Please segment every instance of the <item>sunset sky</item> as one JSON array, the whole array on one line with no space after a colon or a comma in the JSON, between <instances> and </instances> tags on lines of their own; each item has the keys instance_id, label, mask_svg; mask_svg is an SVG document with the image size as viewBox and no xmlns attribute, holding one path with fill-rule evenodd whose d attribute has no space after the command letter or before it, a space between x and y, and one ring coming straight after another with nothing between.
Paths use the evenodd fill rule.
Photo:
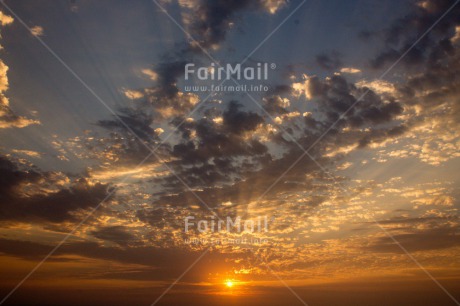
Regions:
<instances>
[{"instance_id":1,"label":"sunset sky","mask_svg":"<svg viewBox=\"0 0 460 306\"><path fill-rule=\"evenodd\" d=\"M460 0L132 0L1 0L0 11L0 305L435 305L460 305ZM267 66L267 79L201 79L195 74L185 79L185 66L190 63L211 73L220 67L241 64L242 70ZM198 231L197 221L215 222L229 218L253 221L267 220L266 231ZM215 86L262 86L264 91L195 90ZM186 232L185 219L192 216L196 225Z\"/></svg>"}]
</instances>

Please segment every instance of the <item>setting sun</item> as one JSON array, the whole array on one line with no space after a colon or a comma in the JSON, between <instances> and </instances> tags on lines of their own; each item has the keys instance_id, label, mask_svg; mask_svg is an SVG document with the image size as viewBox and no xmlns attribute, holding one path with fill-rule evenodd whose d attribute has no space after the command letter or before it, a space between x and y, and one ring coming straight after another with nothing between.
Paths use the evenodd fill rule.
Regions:
<instances>
[{"instance_id":1,"label":"setting sun","mask_svg":"<svg viewBox=\"0 0 460 306\"><path fill-rule=\"evenodd\" d=\"M229 280L226 281L226 286L230 288L233 287L234 283L233 281Z\"/></svg>"}]
</instances>

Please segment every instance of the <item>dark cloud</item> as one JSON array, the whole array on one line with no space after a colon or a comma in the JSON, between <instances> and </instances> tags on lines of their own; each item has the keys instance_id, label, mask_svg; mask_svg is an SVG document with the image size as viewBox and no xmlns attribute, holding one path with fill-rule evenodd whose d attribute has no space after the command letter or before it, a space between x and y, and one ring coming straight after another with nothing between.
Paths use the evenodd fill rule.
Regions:
<instances>
[{"instance_id":1,"label":"dark cloud","mask_svg":"<svg viewBox=\"0 0 460 306\"><path fill-rule=\"evenodd\" d=\"M212 1L204 0L199 3L197 8L193 12L193 19L191 27L192 33L197 37L198 41L202 47L207 49L216 45L223 41L225 39L227 32L230 28L230 24L233 16L236 12L252 7L256 7L259 1L234 0L226 1L222 0Z\"/></svg>"},{"instance_id":2,"label":"dark cloud","mask_svg":"<svg viewBox=\"0 0 460 306\"><path fill-rule=\"evenodd\" d=\"M93 236L99 239L117 243L118 245L125 246L127 245L135 239L135 236L129 232L129 228L122 226L109 226L107 227L102 227L97 230L92 232Z\"/></svg>"},{"instance_id":3,"label":"dark cloud","mask_svg":"<svg viewBox=\"0 0 460 306\"><path fill-rule=\"evenodd\" d=\"M0 177L0 194L6 196L12 195L16 192L18 187L24 184L29 183L36 183L42 179L42 175L34 169L24 170L20 170L18 166L13 162L5 156L0 156L0 170L2 174Z\"/></svg>"},{"instance_id":4,"label":"dark cloud","mask_svg":"<svg viewBox=\"0 0 460 306\"><path fill-rule=\"evenodd\" d=\"M68 243L61 246L49 261L60 260L57 258L67 255L78 255L84 257L129 264L145 265L144 269L149 269L150 273L147 278L145 274L140 273L134 278L139 279L162 280L173 280L190 266L205 250L193 251L189 249L177 248L168 249L155 247L146 246L130 248L112 247L104 247L94 242L78 242L76 243ZM191 270L183 280L186 281L201 281L203 273L213 272L214 273L223 272L233 266L234 268L243 267L244 263L238 264L231 264L234 260L244 258L252 258L252 252L229 254L223 254L219 252L211 251L206 256L206 258L197 263L195 269ZM36 261L42 260L51 250L52 246L38 243L23 241L4 239L0 239L0 250L3 254ZM103 279L105 273L111 278L115 278L114 271L110 271L106 270L101 276ZM129 273L126 275L118 275L118 278L132 278L137 275ZM79 275L80 278L85 275Z\"/></svg>"},{"instance_id":5,"label":"dark cloud","mask_svg":"<svg viewBox=\"0 0 460 306\"><path fill-rule=\"evenodd\" d=\"M405 225L410 224L428 224L431 226L429 227L434 227L438 222L445 221L454 220L458 220L458 217L454 216L450 217L441 217L433 216L431 217L415 217L411 218L403 217L396 217L391 219L378 221L381 224L401 224Z\"/></svg>"},{"instance_id":6,"label":"dark cloud","mask_svg":"<svg viewBox=\"0 0 460 306\"><path fill-rule=\"evenodd\" d=\"M0 129L7 128L22 128L33 124L37 124L41 123L37 120L30 119L16 114L13 111L10 107L7 98L3 96L3 93L0 93Z\"/></svg>"},{"instance_id":7,"label":"dark cloud","mask_svg":"<svg viewBox=\"0 0 460 306\"><path fill-rule=\"evenodd\" d=\"M329 53L325 53L317 55L315 59L317 64L322 68L329 71L334 70L342 66L342 62L340 59L340 55L336 52L331 52Z\"/></svg>"},{"instance_id":8,"label":"dark cloud","mask_svg":"<svg viewBox=\"0 0 460 306\"><path fill-rule=\"evenodd\" d=\"M231 100L227 109L216 114L221 116L221 122L215 122L213 117L207 117L194 121L187 121L179 125L185 118L178 118L172 121L178 126L178 132L182 137L181 142L173 146L171 154L175 159L169 163L178 175L182 178L191 186L203 185L208 186L225 181L229 182L233 180L232 175L242 172L244 160L249 158L255 163L253 167L257 166L257 159L268 154L268 150L266 146L257 140L248 136L260 125L264 123L264 118L255 113L241 110L242 105ZM167 185L176 184L177 180L174 176L166 178Z\"/></svg>"},{"instance_id":9,"label":"dark cloud","mask_svg":"<svg viewBox=\"0 0 460 306\"><path fill-rule=\"evenodd\" d=\"M460 114L460 104L458 100L460 80L458 72L460 68L460 53L456 47L454 55L450 55L440 59L436 64L426 67L424 72L413 76L405 83L398 86L398 89L408 105L418 105L428 112L432 111L442 105L449 105L449 117L459 122Z\"/></svg>"},{"instance_id":10,"label":"dark cloud","mask_svg":"<svg viewBox=\"0 0 460 306\"><path fill-rule=\"evenodd\" d=\"M303 152L294 145L290 143L287 145L293 148L282 157L278 159L269 158L248 164L243 167L237 167L233 166L230 170L238 175L240 179L233 181L232 184L218 184L218 182L210 182L208 185L201 182L202 190L195 190L193 193L188 190L160 196L154 203L155 207L168 206L166 205L184 207L196 205L207 211L206 207L201 201L211 208L220 207L223 202L231 202L233 206L229 210L225 210L225 214L230 213L232 209L241 205L245 205L257 200L270 188L270 192L266 194L264 199L269 198L272 204L280 204L290 200L284 197L291 193L309 191L326 192L326 188L329 188L328 192L333 192L332 186L327 184L330 178L326 179L325 176L311 160L308 156L304 156L296 166L286 173L285 172L292 164L293 162L301 156ZM284 173L283 179L273 186L273 183ZM326 159L318 159L324 164L331 162ZM156 213L152 218L158 218L161 214ZM172 185L176 188L185 189L181 186ZM315 139L312 137L309 141L312 143ZM255 169L254 165L261 165ZM309 179L305 179L308 173ZM319 205L316 202L311 205ZM303 213L308 213L305 209ZM297 184L294 182L302 182Z\"/></svg>"},{"instance_id":11,"label":"dark cloud","mask_svg":"<svg viewBox=\"0 0 460 306\"><path fill-rule=\"evenodd\" d=\"M136 136L149 143L153 140L158 140L158 138L151 126L153 120L152 115L144 111L136 110L134 109L124 108L120 109L117 115L118 119L117 118L110 120L100 120L97 124L102 127L111 131L116 131L114 132L130 135L130 139Z\"/></svg>"},{"instance_id":12,"label":"dark cloud","mask_svg":"<svg viewBox=\"0 0 460 306\"><path fill-rule=\"evenodd\" d=\"M460 104L458 99L460 82L459 76L460 64L459 40L454 41L454 36L458 34L457 30L460 25L460 6L456 5L452 10L439 21L436 25L403 59L408 77L396 87L405 104L418 107L420 114L426 114L430 116L442 117L441 121L451 124L451 129L457 129L460 116ZM429 28L453 5L454 1L447 0L437 1L423 1L422 7L416 7L414 12L398 20L386 30L385 49L372 60L372 65L376 68L381 68L385 65L389 65L405 53L419 37ZM406 122L408 126L420 124L424 120L421 116ZM438 110L442 108L442 113Z\"/></svg>"},{"instance_id":13,"label":"dark cloud","mask_svg":"<svg viewBox=\"0 0 460 306\"><path fill-rule=\"evenodd\" d=\"M456 247L460 245L460 237L458 234L458 228L440 228L438 229L433 229L415 233L399 234L393 235L393 238L401 244L409 252L446 249L447 248ZM369 246L365 247L365 249L375 252L390 253L403 253L404 251L397 245L394 242L390 237L381 237L375 241Z\"/></svg>"},{"instance_id":14,"label":"dark cloud","mask_svg":"<svg viewBox=\"0 0 460 306\"><path fill-rule=\"evenodd\" d=\"M317 103L319 110L312 115L305 118L305 122L307 130L314 131L322 128L326 129L336 122L332 135L337 131L346 128L352 128L349 132L338 135L334 142L337 144L341 144L357 142L362 146L373 141L378 142L401 135L407 128L395 119L398 115L402 114L404 109L403 104L388 94L378 94L367 87L358 85L348 81L346 78L340 75L335 75L322 80L315 76L308 79L308 91L311 96ZM365 127L367 131L355 129ZM392 125L383 125L390 123ZM358 103L355 102L360 99Z\"/></svg>"},{"instance_id":15,"label":"dark cloud","mask_svg":"<svg viewBox=\"0 0 460 306\"><path fill-rule=\"evenodd\" d=\"M177 79L184 74L184 67L190 61L183 60L179 60L183 57L185 57L185 50L183 54L179 54L175 57L171 57L169 56L160 63L153 68L158 75L158 85L155 89L155 93L158 97L171 98L175 97L179 92L177 85ZM158 99L158 103L162 101L161 99Z\"/></svg>"},{"instance_id":16,"label":"dark cloud","mask_svg":"<svg viewBox=\"0 0 460 306\"><path fill-rule=\"evenodd\" d=\"M197 40L201 47L206 49L218 46L221 42L225 40L227 33L230 29L237 13L247 10L266 10L270 11L276 9L284 4L284 1L249 0L202 0L197 3L197 6L191 9L191 22L190 29L193 36ZM192 45L192 47L197 49L200 47Z\"/></svg>"},{"instance_id":17,"label":"dark cloud","mask_svg":"<svg viewBox=\"0 0 460 306\"><path fill-rule=\"evenodd\" d=\"M430 250L439 250L459 246L460 242L458 220L458 215L454 214L446 214L442 216L396 216L391 218L377 221L380 225L384 226L389 235L390 235L410 252ZM390 253L399 253L404 252L394 241L390 236L383 236L374 239L370 244L363 248L377 252ZM376 222L370 222L369 225L374 226ZM410 211L404 211L405 214L412 212Z\"/></svg>"},{"instance_id":18,"label":"dark cloud","mask_svg":"<svg viewBox=\"0 0 460 306\"><path fill-rule=\"evenodd\" d=\"M49 181L53 173L41 173L33 169L21 169L14 163L5 157L1 157L0 160L0 200L1 204L0 211L0 220L7 221L18 221L22 222L37 221L47 221L57 223L67 221L76 221L76 216L72 214L83 209L94 207L107 197L111 191L108 185L97 183L91 184L84 178L78 179L67 188L59 187L58 191L50 191L46 189L53 185Z\"/></svg>"},{"instance_id":19,"label":"dark cloud","mask_svg":"<svg viewBox=\"0 0 460 306\"><path fill-rule=\"evenodd\" d=\"M456 2L452 0L429 0L423 2L421 6L414 6L414 12L396 21L388 28L383 31L384 41L386 46L381 53L376 56L371 62L373 68L382 68L386 65L390 65L405 53L414 43L421 36ZM407 67L416 67L431 62L435 62L443 56L445 52L452 52L452 47L447 39L453 35L455 25L459 25L460 21L458 17L460 14L460 7L457 5L443 18L437 23L435 27L405 55L402 61Z\"/></svg>"},{"instance_id":20,"label":"dark cloud","mask_svg":"<svg viewBox=\"0 0 460 306\"><path fill-rule=\"evenodd\" d=\"M286 104L283 100L281 96L277 95L273 95L273 96L266 97L263 102L264 102L264 105L263 105L265 109L270 115L274 116L282 114L286 114L289 112L286 108Z\"/></svg>"},{"instance_id":21,"label":"dark cloud","mask_svg":"<svg viewBox=\"0 0 460 306\"><path fill-rule=\"evenodd\" d=\"M242 106L235 101L231 101L227 110L223 114L223 122L226 129L231 133L240 135L245 132L254 131L258 126L264 122L263 118L257 114L252 112L243 112L239 110Z\"/></svg>"},{"instance_id":22,"label":"dark cloud","mask_svg":"<svg viewBox=\"0 0 460 306\"><path fill-rule=\"evenodd\" d=\"M126 108L120 109L117 113L117 119L114 115L113 119L101 120L96 124L110 133L104 133L102 134L94 133L84 141L84 145L88 151L93 153L95 158L105 160L113 164L136 165L140 162L155 149L155 155L150 157L148 162L152 163L157 161L157 156L161 156L170 150L168 144L161 144L161 140L158 133L154 130L155 115L147 108L143 106L134 109L130 108Z\"/></svg>"},{"instance_id":23,"label":"dark cloud","mask_svg":"<svg viewBox=\"0 0 460 306\"><path fill-rule=\"evenodd\" d=\"M269 93L272 95L293 94L292 93L292 87L286 84L281 84L283 85L276 85L272 88L269 89Z\"/></svg>"}]
</instances>

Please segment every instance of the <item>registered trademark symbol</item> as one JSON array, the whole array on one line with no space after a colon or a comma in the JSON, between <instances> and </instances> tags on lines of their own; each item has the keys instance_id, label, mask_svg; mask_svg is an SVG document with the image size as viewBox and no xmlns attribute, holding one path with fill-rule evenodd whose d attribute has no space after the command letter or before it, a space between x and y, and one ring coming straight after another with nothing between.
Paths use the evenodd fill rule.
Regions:
<instances>
[{"instance_id":1,"label":"registered trademark symbol","mask_svg":"<svg viewBox=\"0 0 460 306\"><path fill-rule=\"evenodd\" d=\"M273 63L270 65L271 69L276 69L276 65L277 64Z\"/></svg>"}]
</instances>

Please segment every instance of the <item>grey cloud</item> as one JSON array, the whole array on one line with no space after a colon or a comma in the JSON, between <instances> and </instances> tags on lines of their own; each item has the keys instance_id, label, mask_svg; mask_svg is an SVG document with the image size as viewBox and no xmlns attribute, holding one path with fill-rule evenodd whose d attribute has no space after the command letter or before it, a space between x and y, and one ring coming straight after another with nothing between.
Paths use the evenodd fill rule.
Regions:
<instances>
[{"instance_id":1,"label":"grey cloud","mask_svg":"<svg viewBox=\"0 0 460 306\"><path fill-rule=\"evenodd\" d=\"M458 228L443 228L439 229L434 229L416 233L398 234L393 236L393 238L406 248L410 252L444 249L459 246L460 244L460 237L458 234ZM391 253L403 253L403 250L395 244L391 238L387 237L382 237L373 242L370 246L364 248L374 252Z\"/></svg>"},{"instance_id":2,"label":"grey cloud","mask_svg":"<svg viewBox=\"0 0 460 306\"><path fill-rule=\"evenodd\" d=\"M20 169L16 164L4 157L0 157L0 164L1 179L0 186L0 199L1 203L0 212L0 220L5 221L37 222L46 221L57 223L67 221L76 221L75 217L72 213L81 209L85 209L96 206L104 199L109 196L111 190L108 185L97 183L92 185L84 178L77 179L70 187L51 192L44 190L44 184L49 178L50 173L41 173L33 169ZM21 188L26 185L34 185L39 191L32 194L25 194Z\"/></svg>"},{"instance_id":3,"label":"grey cloud","mask_svg":"<svg viewBox=\"0 0 460 306\"><path fill-rule=\"evenodd\" d=\"M371 61L371 65L376 68L382 68L386 64L390 64L398 58L407 50L412 46L415 41L425 33L455 1L447 0L430 0L422 2L424 7L414 6L414 12L396 21L388 28L383 31L385 39L386 48ZM445 40L453 34L453 26L460 24L458 17L460 13L460 7L457 5L443 18L436 25L411 51L406 54L401 61L409 67L426 63L431 62L445 51L451 50L448 41Z\"/></svg>"},{"instance_id":4,"label":"grey cloud","mask_svg":"<svg viewBox=\"0 0 460 306\"><path fill-rule=\"evenodd\" d=\"M193 35L198 41L203 48L210 48L215 46L225 40L228 31L229 31L237 13L246 10L268 10L277 8L283 5L285 1L280 1L274 6L275 2L267 3L270 1L258 0L199 0L195 8L194 6L191 10L191 22L190 29ZM197 45L191 47L198 49Z\"/></svg>"},{"instance_id":5,"label":"grey cloud","mask_svg":"<svg viewBox=\"0 0 460 306\"><path fill-rule=\"evenodd\" d=\"M99 239L110 241L118 244L119 245L123 246L127 245L135 239L135 236L129 232L129 228L122 226L106 226L108 227L103 227L96 230L92 232L93 236Z\"/></svg>"},{"instance_id":6,"label":"grey cloud","mask_svg":"<svg viewBox=\"0 0 460 306\"><path fill-rule=\"evenodd\" d=\"M129 264L145 265L145 269L153 268L148 279L163 280L171 280L188 268L196 258L201 255L204 250L198 251L194 251L187 249L173 248L169 249L145 246L141 247L128 248L112 247L103 247L94 242L79 242L75 243L69 243L62 245L50 259L50 261L57 260L56 256L74 255L84 256L84 257ZM189 272L183 281L201 281L203 271L208 272L224 271L232 267L236 268L244 266L242 264L234 264L229 262L239 258L251 258L252 253L225 254L218 252L210 251L206 256L206 260L199 261L194 269ZM53 246L37 243L24 241L4 239L0 239L0 251L4 254L21 258L38 261L47 255ZM136 274L128 273L124 275L118 275L119 278L133 278ZM110 271L105 272L111 278L115 278L115 274ZM146 279L145 274L137 274L137 278Z\"/></svg>"},{"instance_id":7,"label":"grey cloud","mask_svg":"<svg viewBox=\"0 0 460 306\"><path fill-rule=\"evenodd\" d=\"M317 64L322 68L326 70L334 70L342 66L342 62L340 59L340 55L336 52L331 52L329 53L324 53L317 55L315 59Z\"/></svg>"}]
</instances>

